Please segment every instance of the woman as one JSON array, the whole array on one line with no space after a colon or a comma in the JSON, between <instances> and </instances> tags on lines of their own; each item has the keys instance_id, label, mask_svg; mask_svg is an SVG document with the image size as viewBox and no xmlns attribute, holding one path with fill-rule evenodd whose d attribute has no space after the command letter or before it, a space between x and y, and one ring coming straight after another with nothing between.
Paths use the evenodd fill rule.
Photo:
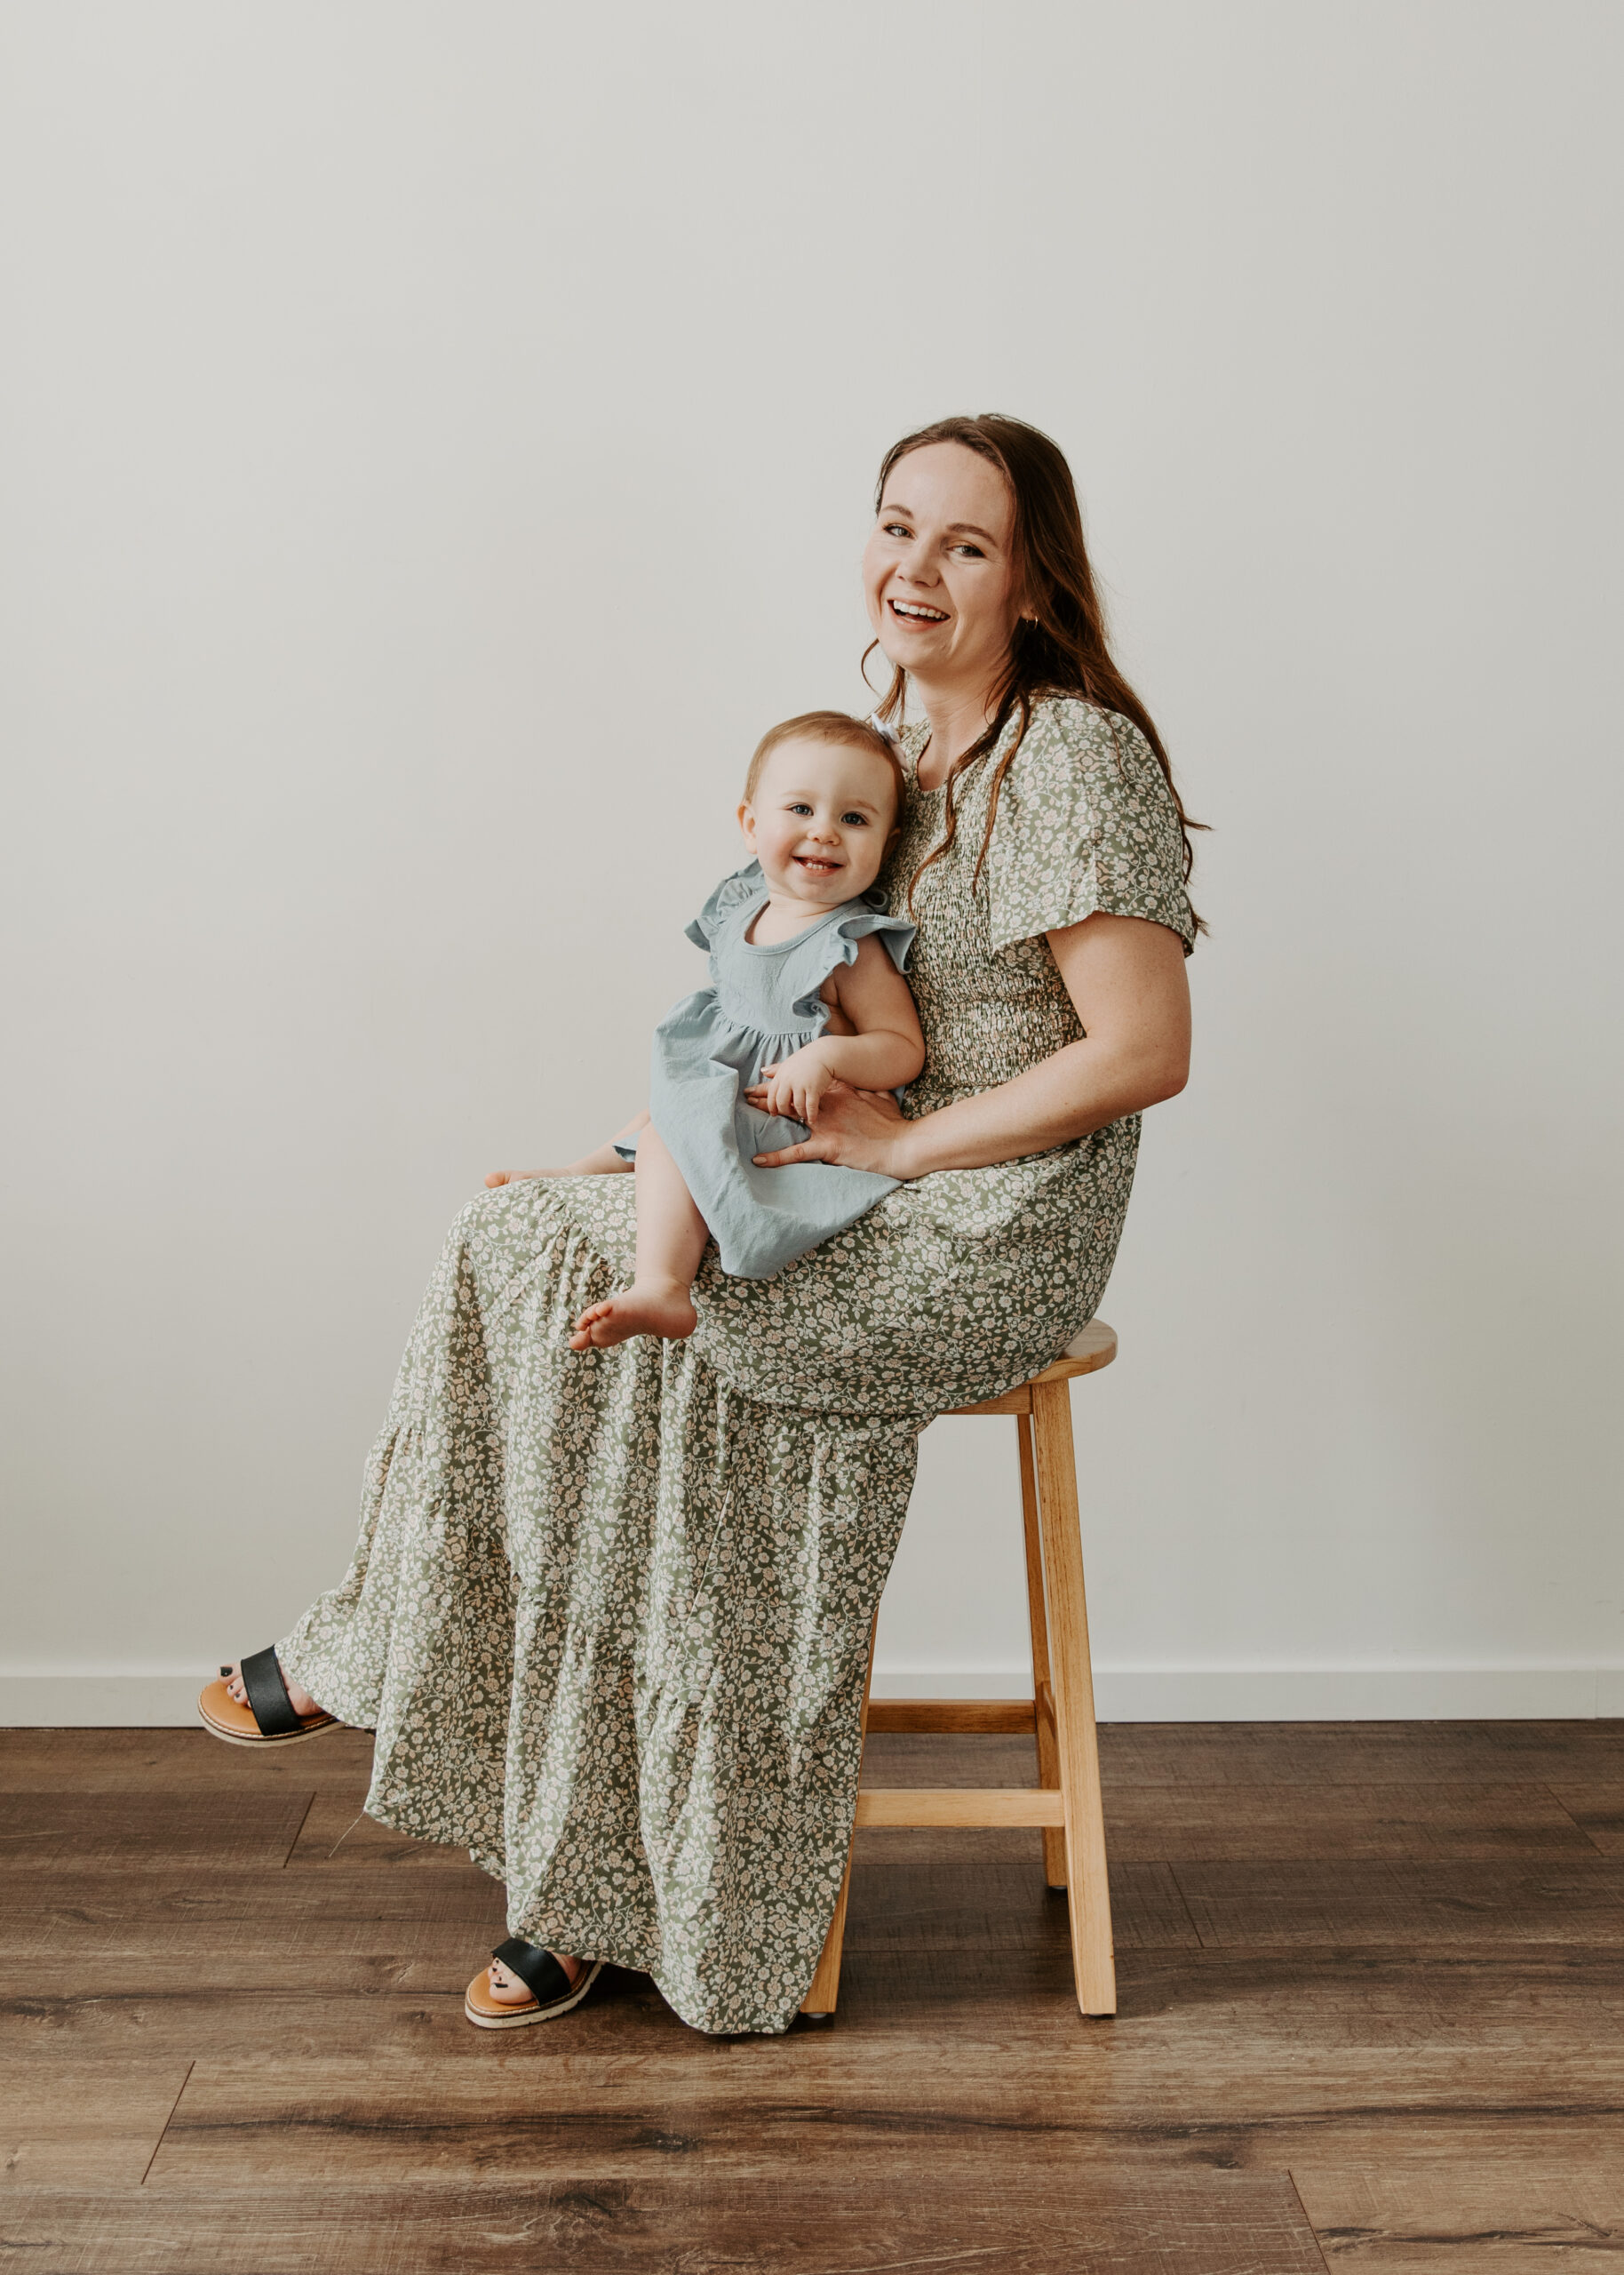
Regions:
<instances>
[{"instance_id":1,"label":"woman","mask_svg":"<svg viewBox=\"0 0 1624 2275\"><path fill-rule=\"evenodd\" d=\"M824 1160L886 1172L902 1185L847 1231L764 1282L724 1279L711 1254L695 1289L701 1323L692 1339L570 1353L572 1321L625 1278L633 1243L632 1189L609 1153L549 1179L496 1177L457 1221L423 1306L370 1465L361 1544L347 1579L249 1668L256 1714L235 1671L201 1702L211 1727L265 1744L341 1720L377 1730L370 1814L413 1835L462 1846L506 1886L511 1940L469 1990L469 2019L498 2027L549 2018L578 2000L603 1960L649 1972L681 2016L706 2032L783 2032L809 1985L845 1866L860 1761L859 1713L872 1622L906 1512L920 1427L943 1410L1000 1393L1043 1368L1092 1315L1114 1260L1144 1108L1182 1087L1188 1065L1189 839L1153 724L1109 658L1069 469L1054 443L1016 420L950 419L902 440L885 459L863 571L871 624L895 675L880 715L899 720L912 795L888 881L919 929L909 970L929 1054L905 1105L848 1090L831 1095L815 1136L770 1160Z\"/></svg>"}]
</instances>

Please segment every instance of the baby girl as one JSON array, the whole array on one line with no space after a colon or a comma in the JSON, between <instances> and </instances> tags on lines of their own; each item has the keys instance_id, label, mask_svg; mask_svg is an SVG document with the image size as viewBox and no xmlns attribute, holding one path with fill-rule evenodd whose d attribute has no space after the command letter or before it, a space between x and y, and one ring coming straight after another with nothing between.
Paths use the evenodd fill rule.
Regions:
<instances>
[{"instance_id":1,"label":"baby girl","mask_svg":"<svg viewBox=\"0 0 1624 2275\"><path fill-rule=\"evenodd\" d=\"M766 1278L853 1222L896 1185L886 1176L816 1161L762 1168L753 1157L800 1142L816 1124L832 1083L873 1090L900 1088L918 1077L926 1056L919 1020L903 972L914 927L888 913L873 884L897 828L904 783L893 746L875 727L840 712L812 712L773 728L760 742L750 768L738 818L752 860L719 884L687 937L710 951L710 985L679 1002L655 1032L649 1116L615 1143L617 1153L636 1160L636 1264L632 1287L582 1313L569 1344L577 1351L611 1345L640 1334L685 1338L697 1323L690 1290L708 1235L717 1241L722 1271L736 1277Z\"/></svg>"}]
</instances>

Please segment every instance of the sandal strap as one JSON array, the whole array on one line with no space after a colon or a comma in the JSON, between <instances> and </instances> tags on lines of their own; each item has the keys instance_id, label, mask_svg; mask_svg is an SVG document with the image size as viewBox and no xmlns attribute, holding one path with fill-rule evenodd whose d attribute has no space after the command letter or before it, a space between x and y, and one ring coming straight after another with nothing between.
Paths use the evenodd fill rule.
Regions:
<instances>
[{"instance_id":1,"label":"sandal strap","mask_svg":"<svg viewBox=\"0 0 1624 2275\"><path fill-rule=\"evenodd\" d=\"M521 1981L531 1992L539 2006L545 2008L568 1996L573 1987L564 1968L552 1952L512 1937L495 1948L491 1956Z\"/></svg>"},{"instance_id":2,"label":"sandal strap","mask_svg":"<svg viewBox=\"0 0 1624 2275\"><path fill-rule=\"evenodd\" d=\"M301 1718L293 1710L274 1646L241 1659L240 1671L248 1704L261 1734L267 1737L293 1735L304 1727Z\"/></svg>"}]
</instances>

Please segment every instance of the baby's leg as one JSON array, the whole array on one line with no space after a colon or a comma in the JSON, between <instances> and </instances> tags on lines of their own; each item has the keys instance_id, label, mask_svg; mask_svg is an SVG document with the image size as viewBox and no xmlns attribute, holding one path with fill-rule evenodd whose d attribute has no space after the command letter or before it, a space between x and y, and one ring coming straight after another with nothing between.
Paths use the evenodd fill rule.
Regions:
<instances>
[{"instance_id":1,"label":"baby's leg","mask_svg":"<svg viewBox=\"0 0 1624 2275\"><path fill-rule=\"evenodd\" d=\"M636 1159L637 1243L635 1280L630 1289L584 1311L570 1338L571 1350L609 1346L642 1333L678 1340L693 1333L697 1320L690 1292L707 1235L706 1227L669 1152L650 1123L640 1134Z\"/></svg>"}]
</instances>

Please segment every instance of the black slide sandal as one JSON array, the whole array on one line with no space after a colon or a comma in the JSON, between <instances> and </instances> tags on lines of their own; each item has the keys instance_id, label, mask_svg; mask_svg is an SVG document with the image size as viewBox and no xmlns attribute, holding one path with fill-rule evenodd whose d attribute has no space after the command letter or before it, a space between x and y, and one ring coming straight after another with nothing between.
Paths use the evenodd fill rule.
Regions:
<instances>
[{"instance_id":1,"label":"black slide sandal","mask_svg":"<svg viewBox=\"0 0 1624 2275\"><path fill-rule=\"evenodd\" d=\"M553 2019L571 2010L584 2000L601 1970L602 1961L588 1961L573 1984L560 1961L551 1952L512 1937L493 1950L492 1957L527 1986L534 2004L521 2006L500 2003L491 1993L487 1968L469 1984L465 2001L465 2017L477 2027L488 2029L515 2028Z\"/></svg>"},{"instance_id":2,"label":"black slide sandal","mask_svg":"<svg viewBox=\"0 0 1624 2275\"><path fill-rule=\"evenodd\" d=\"M293 1709L274 1646L243 1658L238 1667L249 1704L241 1705L228 1692L226 1672L204 1688L197 1701L200 1718L211 1734L228 1743L253 1746L291 1744L338 1726L338 1718L323 1711L302 1719Z\"/></svg>"}]
</instances>

